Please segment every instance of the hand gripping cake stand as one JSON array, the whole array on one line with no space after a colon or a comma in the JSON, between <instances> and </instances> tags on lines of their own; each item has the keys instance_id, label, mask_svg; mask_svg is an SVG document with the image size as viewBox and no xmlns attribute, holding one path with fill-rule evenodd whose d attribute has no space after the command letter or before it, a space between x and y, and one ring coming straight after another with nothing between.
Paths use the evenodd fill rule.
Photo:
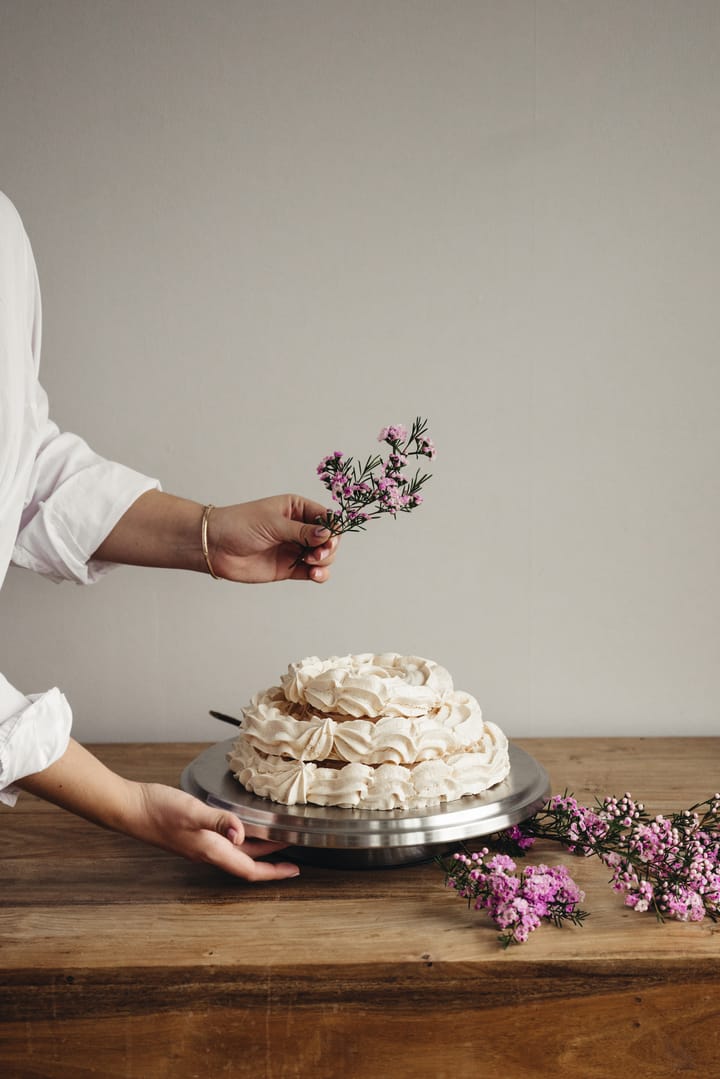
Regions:
<instances>
[{"instance_id":1,"label":"hand gripping cake stand","mask_svg":"<svg viewBox=\"0 0 720 1079\"><path fill-rule=\"evenodd\" d=\"M549 778L543 767L521 748L509 743L510 769L509 777L484 793L420 809L384 811L303 805L285 806L247 792L231 773L225 759L233 744L232 738L206 749L183 770L180 783L182 789L212 806L233 811L243 823L248 836L278 841L294 847L282 855L292 860L340 868L369 868L400 865L428 860L448 850L455 843L493 833L524 820L540 809L550 794Z\"/></svg>"}]
</instances>

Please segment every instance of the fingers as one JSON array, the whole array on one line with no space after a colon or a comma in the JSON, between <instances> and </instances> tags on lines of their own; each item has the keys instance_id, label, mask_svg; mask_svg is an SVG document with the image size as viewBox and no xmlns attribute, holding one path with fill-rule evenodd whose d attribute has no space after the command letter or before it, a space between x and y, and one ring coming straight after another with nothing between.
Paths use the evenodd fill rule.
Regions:
<instances>
[{"instance_id":1,"label":"fingers","mask_svg":"<svg viewBox=\"0 0 720 1079\"><path fill-rule=\"evenodd\" d=\"M306 548L316 550L329 546L332 536L330 530L323 526L316 523L308 523L295 519L289 519L285 518L283 530L285 538Z\"/></svg>"},{"instance_id":2,"label":"fingers","mask_svg":"<svg viewBox=\"0 0 720 1079\"><path fill-rule=\"evenodd\" d=\"M298 866L289 862L270 862L256 861L246 853L238 848L230 847L227 852L223 852L214 864L227 872L252 882L288 879L299 876L300 871Z\"/></svg>"},{"instance_id":3,"label":"fingers","mask_svg":"<svg viewBox=\"0 0 720 1079\"><path fill-rule=\"evenodd\" d=\"M239 875L251 882L257 882L290 879L298 876L300 872L299 867L292 863L256 862L248 858L250 869L248 873L241 872Z\"/></svg>"},{"instance_id":4,"label":"fingers","mask_svg":"<svg viewBox=\"0 0 720 1079\"><path fill-rule=\"evenodd\" d=\"M337 547L339 542L338 537L332 536L318 547L314 547L305 554L303 561L308 568L307 577L311 580L318 582L324 582L330 576L330 567L334 561Z\"/></svg>"},{"instance_id":5,"label":"fingers","mask_svg":"<svg viewBox=\"0 0 720 1079\"><path fill-rule=\"evenodd\" d=\"M290 545L288 551L289 564L286 572L290 579L323 583L330 577L329 568L334 560L339 540L328 528L318 524L318 519L324 519L328 512L321 504L304 500L297 495L280 496L280 501L285 503L277 523L277 536Z\"/></svg>"},{"instance_id":6,"label":"fingers","mask_svg":"<svg viewBox=\"0 0 720 1079\"><path fill-rule=\"evenodd\" d=\"M242 823L234 814L222 813L215 817L213 829L217 834L209 848L207 860L223 870L252 882L259 881L286 879L298 876L300 871L296 864L288 862L256 862L255 859L284 848L288 845L272 841L246 837Z\"/></svg>"},{"instance_id":7,"label":"fingers","mask_svg":"<svg viewBox=\"0 0 720 1079\"><path fill-rule=\"evenodd\" d=\"M326 520L330 511L321 504L292 494L286 494L218 509L211 517L216 533L209 539L215 572L230 580L256 583L289 579L322 583L327 580L338 547L338 536L317 522Z\"/></svg>"},{"instance_id":8,"label":"fingers","mask_svg":"<svg viewBox=\"0 0 720 1079\"><path fill-rule=\"evenodd\" d=\"M324 529L325 536L329 536L326 542L322 542L314 547L309 547L300 540L296 540L287 555L291 559L288 570L289 579L323 583L329 578L331 565L334 561L340 537L332 536ZM303 548L299 553L298 544Z\"/></svg>"},{"instance_id":9,"label":"fingers","mask_svg":"<svg viewBox=\"0 0 720 1079\"><path fill-rule=\"evenodd\" d=\"M242 822L235 814L210 806L182 791L160 784L138 784L140 815L132 827L125 830L137 838L196 862L204 862L215 866L235 876L251 881L277 880L297 876L300 868L289 862L272 863L255 861L259 857L281 849L285 845L266 840L247 839Z\"/></svg>"},{"instance_id":10,"label":"fingers","mask_svg":"<svg viewBox=\"0 0 720 1079\"><path fill-rule=\"evenodd\" d=\"M308 554L300 561L294 564L289 575L290 579L294 580L307 581L309 580L316 583L323 583L330 577L330 568L329 563L332 559L322 564L310 564L310 555Z\"/></svg>"},{"instance_id":11,"label":"fingers","mask_svg":"<svg viewBox=\"0 0 720 1079\"><path fill-rule=\"evenodd\" d=\"M287 495L280 498L285 504L282 511L289 525L288 538L304 547L319 550L325 548L335 550L330 541L334 538L330 530L319 523L327 519L331 511L325 506L297 495Z\"/></svg>"},{"instance_id":12,"label":"fingers","mask_svg":"<svg viewBox=\"0 0 720 1079\"><path fill-rule=\"evenodd\" d=\"M309 579L318 583L326 581L330 575L330 567L334 561L339 541L339 537L331 535L326 529L315 529L315 543L320 537L321 541L318 545L306 544L307 549L302 562L308 567L305 576Z\"/></svg>"},{"instance_id":13,"label":"fingers","mask_svg":"<svg viewBox=\"0 0 720 1079\"><path fill-rule=\"evenodd\" d=\"M306 499L300 496L290 496L294 503L294 507L293 517L308 524L315 524L320 519L325 519L328 513L328 508L320 503Z\"/></svg>"},{"instance_id":14,"label":"fingers","mask_svg":"<svg viewBox=\"0 0 720 1079\"><path fill-rule=\"evenodd\" d=\"M241 823L233 815L229 827L224 827L223 822L215 830L222 834L235 846L239 847L254 858L285 848L289 844L266 839L262 839L254 837L246 837Z\"/></svg>"},{"instance_id":15,"label":"fingers","mask_svg":"<svg viewBox=\"0 0 720 1079\"><path fill-rule=\"evenodd\" d=\"M313 524L306 524L301 526L299 540L306 546L318 551L323 548L328 548L332 538L332 534L329 529L321 525Z\"/></svg>"},{"instance_id":16,"label":"fingers","mask_svg":"<svg viewBox=\"0 0 720 1079\"><path fill-rule=\"evenodd\" d=\"M257 861L253 859L283 846L270 841L248 840L237 846L237 835L234 841L230 836L226 837L217 834L208 837L208 842L203 854L203 860L235 876L254 882L287 879L298 876L300 871L298 866L289 862L266 862Z\"/></svg>"},{"instance_id":17,"label":"fingers","mask_svg":"<svg viewBox=\"0 0 720 1079\"><path fill-rule=\"evenodd\" d=\"M267 854L273 853L287 848L289 844L272 841L253 838L247 838L241 845L241 849L253 858L261 857Z\"/></svg>"}]
</instances>

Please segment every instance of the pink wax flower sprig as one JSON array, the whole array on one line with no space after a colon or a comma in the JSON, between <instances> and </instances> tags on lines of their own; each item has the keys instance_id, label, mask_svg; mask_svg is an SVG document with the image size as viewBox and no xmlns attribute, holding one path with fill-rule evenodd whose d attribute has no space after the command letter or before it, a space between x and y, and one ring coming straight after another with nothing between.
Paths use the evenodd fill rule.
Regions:
<instances>
[{"instance_id":1,"label":"pink wax flower sprig","mask_svg":"<svg viewBox=\"0 0 720 1079\"><path fill-rule=\"evenodd\" d=\"M497 938L505 949L512 943L522 943L546 920L558 927L565 921L580 926L588 914L578 906L584 897L564 866L528 865L518 875L516 863L508 856L501 853L490 856L489 848L471 854L457 852L446 864L446 884L477 910L486 910L501 932Z\"/></svg>"},{"instance_id":2,"label":"pink wax flower sprig","mask_svg":"<svg viewBox=\"0 0 720 1079\"><path fill-rule=\"evenodd\" d=\"M542 838L558 841L572 851L583 856L597 856L612 871L611 884L616 892L625 894L625 904L638 912L653 911L659 920L701 921L706 915L713 921L720 919L720 793L679 812L650 818L643 804L636 802L628 792L620 798L608 796L593 809L581 805L568 793L551 799L540 812L518 827L509 841L522 841L527 850L527 842Z\"/></svg>"},{"instance_id":3,"label":"pink wax flower sprig","mask_svg":"<svg viewBox=\"0 0 720 1079\"><path fill-rule=\"evenodd\" d=\"M579 856L597 856L611 871L611 885L615 891L625 895L625 904L637 912L653 911L659 920L701 921L706 916L716 922L720 917L720 793L670 816L658 815L651 819L643 805L626 792L622 797L608 796L591 808L582 805L568 792L549 799L541 810L527 820L493 836L489 841L501 852L498 856L512 862L510 855L521 857L540 839L555 841ZM444 862L447 884L466 895L464 863ZM497 918L491 903L482 902L498 925L508 934L509 926ZM522 934L511 933L505 944L525 939ZM528 914L524 920L532 922L534 915Z\"/></svg>"},{"instance_id":4,"label":"pink wax flower sprig","mask_svg":"<svg viewBox=\"0 0 720 1079\"><path fill-rule=\"evenodd\" d=\"M363 464L339 450L323 458L317 468L317 473L338 508L329 512L317 522L327 527L336 536L349 531L364 530L368 521L376 519L385 514L408 513L424 501L420 490L432 476L417 469L412 476L404 471L412 457L435 458L436 448L427 431L427 420L417 417L409 431L406 426L398 424L383 427L377 439L390 447L386 456L378 455L369 456Z\"/></svg>"}]
</instances>

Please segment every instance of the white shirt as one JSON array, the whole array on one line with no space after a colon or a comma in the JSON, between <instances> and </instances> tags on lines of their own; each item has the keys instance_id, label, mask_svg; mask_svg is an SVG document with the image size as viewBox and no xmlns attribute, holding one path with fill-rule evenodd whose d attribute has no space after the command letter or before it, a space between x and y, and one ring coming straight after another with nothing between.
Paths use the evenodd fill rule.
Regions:
<instances>
[{"instance_id":1,"label":"white shirt","mask_svg":"<svg viewBox=\"0 0 720 1079\"><path fill-rule=\"evenodd\" d=\"M145 491L159 488L158 482L96 455L80 437L60 431L49 418L47 398L37 379L41 341L41 302L36 267L27 235L12 203L0 191L0 587L10 563L33 570L56 581L71 580L83 584L92 583L113 565L89 558L134 501ZM0 674L0 801L13 806L17 797L16 780L47 767L65 753L72 720L70 705L57 687L40 694L24 695Z\"/></svg>"}]
</instances>

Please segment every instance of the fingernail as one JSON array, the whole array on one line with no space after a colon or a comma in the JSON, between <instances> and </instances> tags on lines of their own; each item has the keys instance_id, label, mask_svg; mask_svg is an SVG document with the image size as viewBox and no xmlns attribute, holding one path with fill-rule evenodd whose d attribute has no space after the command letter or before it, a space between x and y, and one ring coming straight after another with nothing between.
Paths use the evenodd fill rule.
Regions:
<instances>
[{"instance_id":1,"label":"fingernail","mask_svg":"<svg viewBox=\"0 0 720 1079\"><path fill-rule=\"evenodd\" d=\"M322 538L326 536L330 531L325 527L318 527L313 530L313 534L314 538Z\"/></svg>"},{"instance_id":2,"label":"fingernail","mask_svg":"<svg viewBox=\"0 0 720 1079\"><path fill-rule=\"evenodd\" d=\"M234 844L238 836L237 830L233 828L229 828L226 834L227 839Z\"/></svg>"}]
</instances>

